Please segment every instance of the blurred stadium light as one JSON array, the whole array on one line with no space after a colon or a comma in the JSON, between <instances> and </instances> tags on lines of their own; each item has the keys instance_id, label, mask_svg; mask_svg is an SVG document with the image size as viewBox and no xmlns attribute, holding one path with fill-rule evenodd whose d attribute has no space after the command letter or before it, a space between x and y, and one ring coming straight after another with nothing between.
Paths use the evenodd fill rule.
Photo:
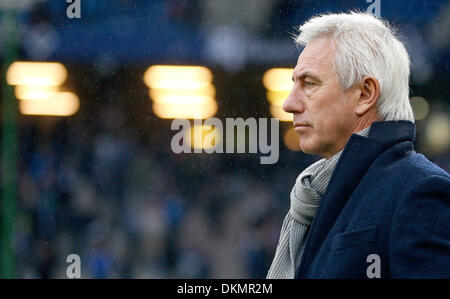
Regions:
<instances>
[{"instance_id":1,"label":"blurred stadium light","mask_svg":"<svg viewBox=\"0 0 450 299\"><path fill-rule=\"evenodd\" d=\"M156 102L164 102L168 101L168 99L176 97L189 97L189 96L193 97L198 96L200 90L192 89L153 89L153 87L150 91L150 97ZM209 85L209 86L202 89L201 92L202 96L214 98L216 93L215 89L213 85Z\"/></svg>"},{"instance_id":2,"label":"blurred stadium light","mask_svg":"<svg viewBox=\"0 0 450 299\"><path fill-rule=\"evenodd\" d=\"M17 99L24 100L43 100L51 98L54 93L58 91L56 86L34 85L18 85L15 89L15 95Z\"/></svg>"},{"instance_id":3,"label":"blurred stadium light","mask_svg":"<svg viewBox=\"0 0 450 299\"><path fill-rule=\"evenodd\" d=\"M151 88L176 89L192 89L196 90L208 87L212 80L212 73L208 68L199 66L178 66L156 65L148 68L144 75L144 83Z\"/></svg>"},{"instance_id":4,"label":"blurred stadium light","mask_svg":"<svg viewBox=\"0 0 450 299\"><path fill-rule=\"evenodd\" d=\"M201 115L201 119L208 118L214 116L217 111L217 104L214 100L202 103L192 103L188 102L180 103L162 103L154 102L152 106L154 112L158 117L162 118L171 119L180 118L189 119L193 119L195 114Z\"/></svg>"},{"instance_id":5,"label":"blurred stadium light","mask_svg":"<svg viewBox=\"0 0 450 299\"><path fill-rule=\"evenodd\" d=\"M289 91L293 88L292 75L294 69L288 68L272 68L265 72L263 79L263 83L266 88L271 91Z\"/></svg>"},{"instance_id":6,"label":"blurred stadium light","mask_svg":"<svg viewBox=\"0 0 450 299\"><path fill-rule=\"evenodd\" d=\"M450 144L450 120L447 114L440 113L436 113L429 118L426 128L426 132L425 137L430 151L434 154L440 154L448 152Z\"/></svg>"},{"instance_id":7,"label":"blurred stadium light","mask_svg":"<svg viewBox=\"0 0 450 299\"><path fill-rule=\"evenodd\" d=\"M212 126L200 125L195 125L191 127L191 130L187 131L185 137L189 144L193 148L202 149L206 149L213 148L222 142L222 133L216 128L212 128Z\"/></svg>"},{"instance_id":8,"label":"blurred stadium light","mask_svg":"<svg viewBox=\"0 0 450 299\"><path fill-rule=\"evenodd\" d=\"M293 87L292 76L293 69L289 68L272 68L265 72L263 76L263 83L267 91L266 95L267 99L271 105L270 110L272 116L279 119L281 121L292 121L294 116L290 113L286 113L282 108L283 103Z\"/></svg>"},{"instance_id":9,"label":"blurred stadium light","mask_svg":"<svg viewBox=\"0 0 450 299\"><path fill-rule=\"evenodd\" d=\"M19 104L19 108L22 114L29 115L42 115L65 116L69 116L74 114L78 111L79 107L79 102L78 98L74 93L68 92L55 92L49 99L35 100L31 99L21 100Z\"/></svg>"},{"instance_id":10,"label":"blurred stadium light","mask_svg":"<svg viewBox=\"0 0 450 299\"><path fill-rule=\"evenodd\" d=\"M292 122L293 120L293 114L285 112L282 108L281 106L278 106L271 104L270 111L272 116L279 119L281 121Z\"/></svg>"},{"instance_id":11,"label":"blurred stadium light","mask_svg":"<svg viewBox=\"0 0 450 299\"><path fill-rule=\"evenodd\" d=\"M427 100L422 97L415 96L417 97L412 97L410 100L411 104L414 114L415 120L422 120L426 118L429 112L429 105Z\"/></svg>"},{"instance_id":12,"label":"blurred stadium light","mask_svg":"<svg viewBox=\"0 0 450 299\"><path fill-rule=\"evenodd\" d=\"M59 92L58 88L67 78L67 71L64 65L60 63L50 62L24 62L16 61L8 68L6 76L8 84L16 86L15 91L16 98L20 100L19 107L21 113L28 115L69 116L75 114L78 110L80 105L78 98L74 93L68 92Z\"/></svg>"},{"instance_id":13,"label":"blurred stadium light","mask_svg":"<svg viewBox=\"0 0 450 299\"><path fill-rule=\"evenodd\" d=\"M215 98L215 89L212 83L213 76L211 72L208 68L200 66L184 66L156 65L148 68L144 74L143 78L144 82L150 89L149 93L153 103L153 111L158 117L171 119L178 118L193 119L195 113L201 115L201 118L208 118L214 116L218 108Z\"/></svg>"},{"instance_id":14,"label":"blurred stadium light","mask_svg":"<svg viewBox=\"0 0 450 299\"><path fill-rule=\"evenodd\" d=\"M7 72L7 80L8 84L13 85L27 85L50 86L57 86L62 84L66 80L67 76L67 71L65 67L60 63L42 62L23 62L15 61L9 68Z\"/></svg>"},{"instance_id":15,"label":"blurred stadium light","mask_svg":"<svg viewBox=\"0 0 450 299\"><path fill-rule=\"evenodd\" d=\"M276 91L268 90L266 94L266 96L268 100L272 105L281 107L286 99L290 92L290 90L288 91Z\"/></svg>"}]
</instances>

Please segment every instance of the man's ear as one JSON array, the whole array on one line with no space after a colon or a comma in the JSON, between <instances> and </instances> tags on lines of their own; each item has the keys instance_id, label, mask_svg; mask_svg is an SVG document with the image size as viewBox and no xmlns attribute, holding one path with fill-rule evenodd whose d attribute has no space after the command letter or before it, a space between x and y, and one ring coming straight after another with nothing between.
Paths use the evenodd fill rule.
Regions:
<instances>
[{"instance_id":1,"label":"man's ear","mask_svg":"<svg viewBox=\"0 0 450 299\"><path fill-rule=\"evenodd\" d=\"M374 77L364 77L361 82L359 86L360 91L361 91L357 106L356 105L355 111L358 116L362 116L368 112L371 108L375 106L380 94L380 85L378 79Z\"/></svg>"}]
</instances>

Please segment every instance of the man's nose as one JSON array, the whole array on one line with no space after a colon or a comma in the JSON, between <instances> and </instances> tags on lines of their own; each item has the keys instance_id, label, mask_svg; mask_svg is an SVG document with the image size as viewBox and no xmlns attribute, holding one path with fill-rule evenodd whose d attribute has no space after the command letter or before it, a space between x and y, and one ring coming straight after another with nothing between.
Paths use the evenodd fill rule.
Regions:
<instances>
[{"instance_id":1,"label":"man's nose","mask_svg":"<svg viewBox=\"0 0 450 299\"><path fill-rule=\"evenodd\" d=\"M300 94L293 89L288 96L284 102L282 107L285 112L289 113L303 113L305 110L304 104Z\"/></svg>"}]
</instances>

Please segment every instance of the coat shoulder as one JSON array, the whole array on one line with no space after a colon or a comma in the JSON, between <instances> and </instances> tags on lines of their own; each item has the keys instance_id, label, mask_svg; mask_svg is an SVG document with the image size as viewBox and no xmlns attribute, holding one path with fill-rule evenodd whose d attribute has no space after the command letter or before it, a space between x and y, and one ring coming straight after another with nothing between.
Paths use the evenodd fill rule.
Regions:
<instances>
[{"instance_id":1,"label":"coat shoulder","mask_svg":"<svg viewBox=\"0 0 450 299\"><path fill-rule=\"evenodd\" d=\"M404 190L407 186L413 187L421 185L426 181L430 183L436 180L443 181L450 186L450 175L437 165L428 160L423 154L415 153L395 159L391 158L392 152L390 152L376 160L372 166L369 172L378 177L383 183L383 187L399 187L400 184Z\"/></svg>"}]
</instances>

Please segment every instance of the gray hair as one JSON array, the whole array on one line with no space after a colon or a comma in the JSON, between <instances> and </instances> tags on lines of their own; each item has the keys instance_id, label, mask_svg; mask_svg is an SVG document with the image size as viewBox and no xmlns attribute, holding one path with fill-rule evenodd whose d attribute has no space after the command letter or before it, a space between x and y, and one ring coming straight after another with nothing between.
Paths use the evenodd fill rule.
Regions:
<instances>
[{"instance_id":1,"label":"gray hair","mask_svg":"<svg viewBox=\"0 0 450 299\"><path fill-rule=\"evenodd\" d=\"M355 12L336 14L329 14L313 17L300 26L300 33L295 39L297 44L305 46L310 42L317 39L330 37L335 51L333 66L338 78L342 90L346 90L361 80L365 76L372 76L378 79L380 83L380 95L377 102L378 114L384 120L409 120L414 122L414 117L409 98L409 85L410 63L409 56L404 46L397 38L394 31L388 23L369 14Z\"/></svg>"}]
</instances>

